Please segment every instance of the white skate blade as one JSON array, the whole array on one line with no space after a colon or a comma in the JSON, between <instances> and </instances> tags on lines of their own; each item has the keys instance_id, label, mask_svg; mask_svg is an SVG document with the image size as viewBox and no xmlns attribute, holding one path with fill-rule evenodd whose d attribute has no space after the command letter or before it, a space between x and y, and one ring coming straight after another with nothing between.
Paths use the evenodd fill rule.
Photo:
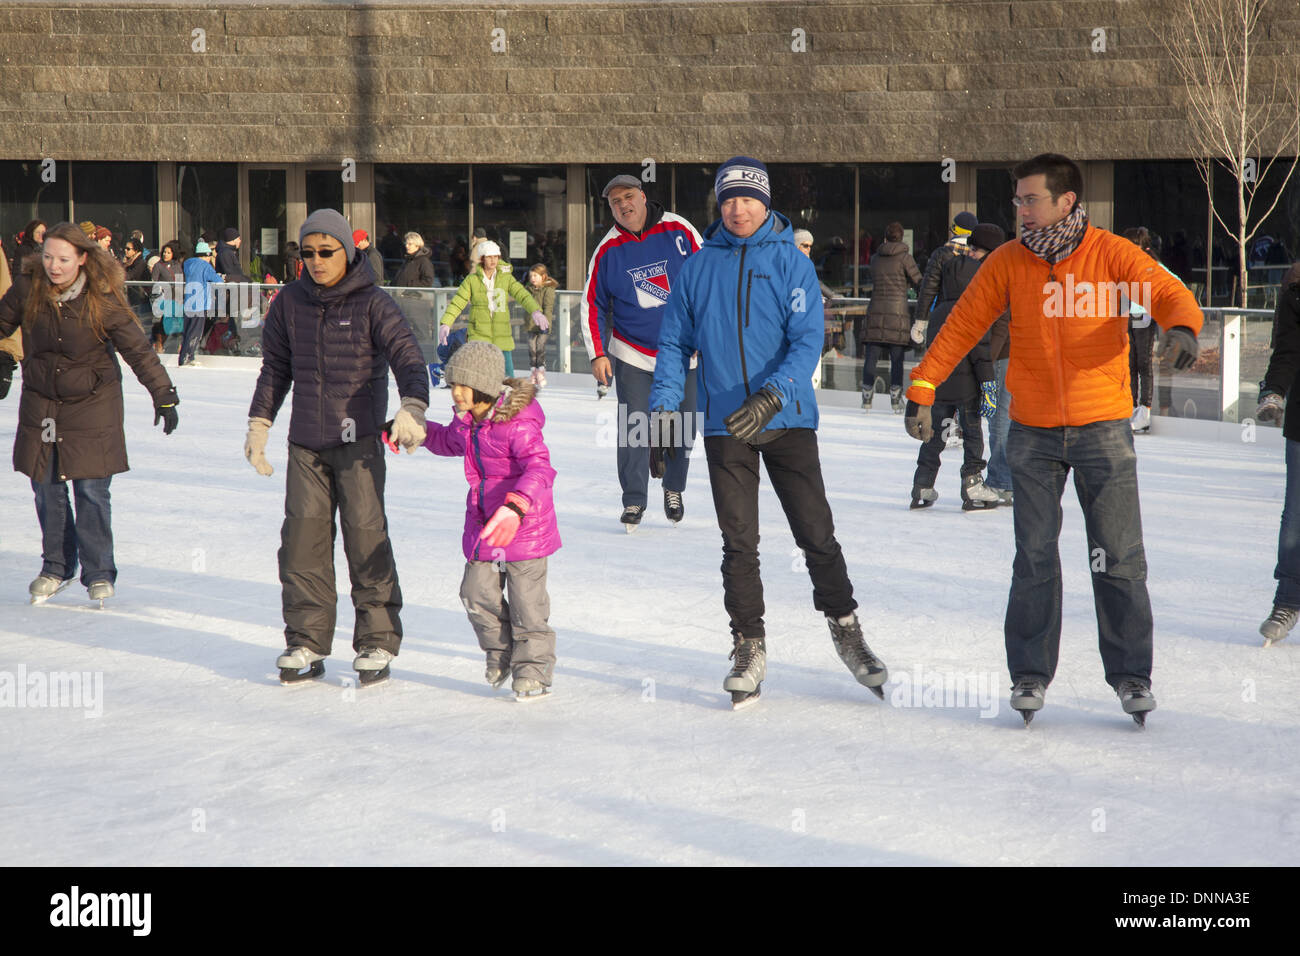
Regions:
<instances>
[{"instance_id":1,"label":"white skate blade","mask_svg":"<svg viewBox=\"0 0 1300 956\"><path fill-rule=\"evenodd\" d=\"M628 524L624 525L626 534L632 534L636 532L639 527L639 524Z\"/></svg>"},{"instance_id":2,"label":"white skate blade","mask_svg":"<svg viewBox=\"0 0 1300 956\"><path fill-rule=\"evenodd\" d=\"M760 698L760 691L755 691L738 700L736 698L736 693L733 693L731 706L732 712L748 709L758 702Z\"/></svg>"},{"instance_id":3,"label":"white skate blade","mask_svg":"<svg viewBox=\"0 0 1300 956\"><path fill-rule=\"evenodd\" d=\"M514 701L521 704L525 704L534 703L542 700L547 699L551 696L551 692L549 688L544 688L542 691L529 694L521 694L517 693L513 695Z\"/></svg>"}]
</instances>

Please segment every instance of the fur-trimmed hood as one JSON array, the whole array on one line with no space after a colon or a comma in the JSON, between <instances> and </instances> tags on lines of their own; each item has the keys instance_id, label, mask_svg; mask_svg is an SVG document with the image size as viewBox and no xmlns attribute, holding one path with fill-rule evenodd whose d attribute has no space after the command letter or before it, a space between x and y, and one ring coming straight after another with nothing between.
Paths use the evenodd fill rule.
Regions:
<instances>
[{"instance_id":1,"label":"fur-trimmed hood","mask_svg":"<svg viewBox=\"0 0 1300 956\"><path fill-rule=\"evenodd\" d=\"M509 389L499 400L490 418L493 423L502 423L507 422L514 418L534 401L537 389L529 380L520 378L506 379L505 384Z\"/></svg>"}]
</instances>

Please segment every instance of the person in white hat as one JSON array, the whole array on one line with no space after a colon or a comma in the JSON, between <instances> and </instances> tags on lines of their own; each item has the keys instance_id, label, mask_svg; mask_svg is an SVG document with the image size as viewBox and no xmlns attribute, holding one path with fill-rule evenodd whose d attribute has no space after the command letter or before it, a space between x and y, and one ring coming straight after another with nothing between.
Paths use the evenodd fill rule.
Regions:
<instances>
[{"instance_id":1,"label":"person in white hat","mask_svg":"<svg viewBox=\"0 0 1300 956\"><path fill-rule=\"evenodd\" d=\"M474 270L462 283L440 320L439 345L448 345L452 324L467 306L470 310L468 341L489 341L504 353L507 377L514 377L512 354L515 344L510 323L509 298L513 299L528 312L534 325L543 331L549 330L549 322L536 301L524 286L511 274L499 269L501 251L496 242L487 239L476 248L481 259Z\"/></svg>"}]
</instances>

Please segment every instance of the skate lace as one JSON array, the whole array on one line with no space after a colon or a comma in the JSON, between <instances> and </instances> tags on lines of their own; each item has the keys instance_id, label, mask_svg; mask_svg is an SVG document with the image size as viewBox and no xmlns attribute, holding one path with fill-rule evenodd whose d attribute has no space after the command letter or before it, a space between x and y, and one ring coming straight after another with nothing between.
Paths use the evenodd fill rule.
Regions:
<instances>
[{"instance_id":1,"label":"skate lace","mask_svg":"<svg viewBox=\"0 0 1300 956\"><path fill-rule=\"evenodd\" d=\"M1013 687L1013 696L1020 696L1028 694L1036 696L1040 691L1041 684L1037 681L1024 679L1026 680L1018 680Z\"/></svg>"},{"instance_id":2,"label":"skate lace","mask_svg":"<svg viewBox=\"0 0 1300 956\"><path fill-rule=\"evenodd\" d=\"M668 491L665 494L666 499L670 507L679 508L682 504L682 497L680 492Z\"/></svg>"},{"instance_id":3,"label":"skate lace","mask_svg":"<svg viewBox=\"0 0 1300 956\"><path fill-rule=\"evenodd\" d=\"M1130 696L1147 696L1149 692L1148 688L1140 682L1135 680L1125 680L1119 685L1118 692L1121 697Z\"/></svg>"},{"instance_id":4,"label":"skate lace","mask_svg":"<svg viewBox=\"0 0 1300 956\"><path fill-rule=\"evenodd\" d=\"M855 664L864 664L870 666L874 666L879 663L865 643L860 623L844 626L834 623L835 631L834 640L842 655L847 654Z\"/></svg>"},{"instance_id":5,"label":"skate lace","mask_svg":"<svg viewBox=\"0 0 1300 956\"><path fill-rule=\"evenodd\" d=\"M1277 623L1287 626L1292 626L1300 615L1300 610L1280 607L1274 607L1269 616L1268 621Z\"/></svg>"},{"instance_id":6,"label":"skate lace","mask_svg":"<svg viewBox=\"0 0 1300 956\"><path fill-rule=\"evenodd\" d=\"M748 669L753 662L758 646L758 641L740 640L734 646L729 658L735 661L735 669L742 672Z\"/></svg>"}]
</instances>

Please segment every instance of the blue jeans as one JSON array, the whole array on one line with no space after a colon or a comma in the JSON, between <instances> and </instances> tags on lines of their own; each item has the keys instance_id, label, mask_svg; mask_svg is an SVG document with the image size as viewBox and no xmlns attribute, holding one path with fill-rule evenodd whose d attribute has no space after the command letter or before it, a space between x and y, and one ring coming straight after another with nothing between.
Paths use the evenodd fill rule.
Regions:
<instances>
[{"instance_id":1,"label":"blue jeans","mask_svg":"<svg viewBox=\"0 0 1300 956\"><path fill-rule=\"evenodd\" d=\"M646 506L648 502L649 464L649 421L637 428L639 415L648 416L651 387L655 373L611 357L620 415L627 414L627 433L620 427L617 454L617 466L622 492L622 507L634 505ZM697 406L696 369L689 369L685 376L683 400L678 410L691 413L684 437L684 448L667 460L662 483L664 490L684 491L689 465L689 457L696 438ZM638 440L638 434L647 440Z\"/></svg>"},{"instance_id":2,"label":"blue jeans","mask_svg":"<svg viewBox=\"0 0 1300 956\"><path fill-rule=\"evenodd\" d=\"M874 384L876 377L877 349L882 354L887 354L890 362L890 386L901 388L903 383L904 353L907 346L864 342L863 391L870 394L874 391Z\"/></svg>"},{"instance_id":3,"label":"blue jeans","mask_svg":"<svg viewBox=\"0 0 1300 956\"><path fill-rule=\"evenodd\" d=\"M1300 608L1300 441L1285 439L1286 484L1278 547L1278 562L1273 575L1278 583L1273 603L1290 608Z\"/></svg>"},{"instance_id":4,"label":"blue jeans","mask_svg":"<svg viewBox=\"0 0 1300 956\"><path fill-rule=\"evenodd\" d=\"M995 379L997 386L997 406L995 414L989 425L989 461L986 484L990 487L1002 490L1013 490L1013 481L1007 459L1006 444L1011 422L1009 415L1010 396L1006 389L1005 382L1009 359L995 360Z\"/></svg>"},{"instance_id":5,"label":"blue jeans","mask_svg":"<svg viewBox=\"0 0 1300 956\"><path fill-rule=\"evenodd\" d=\"M111 477L99 479L78 479L72 481L75 504L75 517L66 482L56 479L57 454L50 454L51 467L46 482L31 481L37 515L42 531L43 566L41 572L65 581L76 574L79 557L82 570L81 583L87 586L97 581L115 582L117 574L113 556L110 492Z\"/></svg>"},{"instance_id":6,"label":"blue jeans","mask_svg":"<svg viewBox=\"0 0 1300 956\"><path fill-rule=\"evenodd\" d=\"M1107 682L1113 687L1128 677L1150 682L1153 622L1146 582L1147 571L1141 527L1133 436L1128 418L1076 427L1038 428L1011 423L1007 451L1015 488L1013 507L1016 551L1004 633L1011 679L1036 678L1050 684L1057 668L1062 618L1062 581L1058 542L1062 519L1061 500L1068 472L1073 469L1076 492L1084 514L1101 655Z\"/></svg>"}]
</instances>

